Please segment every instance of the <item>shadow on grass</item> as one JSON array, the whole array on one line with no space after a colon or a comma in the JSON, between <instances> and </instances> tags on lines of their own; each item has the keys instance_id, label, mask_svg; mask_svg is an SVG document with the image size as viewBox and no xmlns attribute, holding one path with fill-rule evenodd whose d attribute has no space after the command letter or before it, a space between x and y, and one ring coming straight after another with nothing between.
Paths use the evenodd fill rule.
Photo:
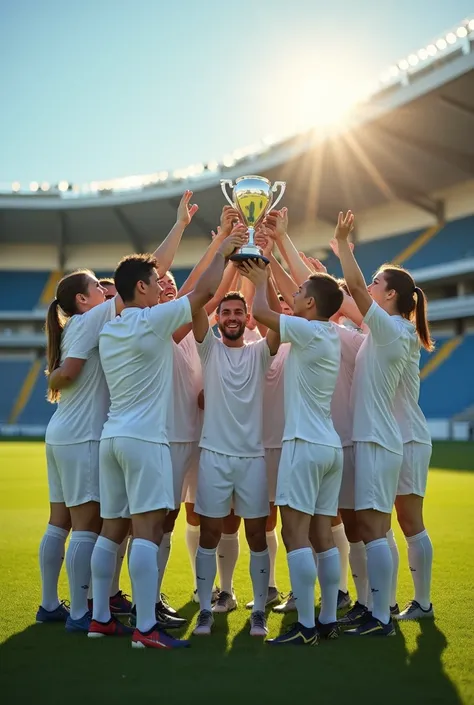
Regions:
<instances>
[{"instance_id":1,"label":"shadow on grass","mask_svg":"<svg viewBox=\"0 0 474 705\"><path fill-rule=\"evenodd\" d=\"M227 649L228 628L226 615L218 615L212 637L192 638L192 648L182 651L131 650L129 639L89 640L83 635L68 635L62 625L34 625L13 636L0 647L0 691L2 704L25 703L39 705L106 705L139 702L143 705L162 702L167 704L277 705L299 703L363 703L367 705L422 705L426 704L461 705L461 700L455 687L443 670L442 655L447 643L445 636L432 622L420 622L415 652L408 654L402 631L393 639L353 640L348 636L310 648L272 647L250 636L248 620ZM286 615L282 626L292 622L292 615ZM180 612L189 613L191 605L187 604Z\"/></svg>"},{"instance_id":2,"label":"shadow on grass","mask_svg":"<svg viewBox=\"0 0 474 705\"><path fill-rule=\"evenodd\" d=\"M459 471L474 472L474 442L444 441L433 441L433 450L430 465L432 469L454 470Z\"/></svg>"}]
</instances>

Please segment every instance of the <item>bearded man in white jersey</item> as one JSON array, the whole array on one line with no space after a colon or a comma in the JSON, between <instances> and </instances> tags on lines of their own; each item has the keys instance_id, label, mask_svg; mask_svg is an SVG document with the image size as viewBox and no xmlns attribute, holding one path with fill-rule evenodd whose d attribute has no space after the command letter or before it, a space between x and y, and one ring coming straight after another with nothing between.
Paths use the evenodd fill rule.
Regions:
<instances>
[{"instance_id":1,"label":"bearded man in white jersey","mask_svg":"<svg viewBox=\"0 0 474 705\"><path fill-rule=\"evenodd\" d=\"M269 561L265 527L269 512L268 487L262 439L262 409L264 376L279 346L279 334L270 330L266 338L248 345L244 341L244 335L249 316L245 299L239 292L225 295L217 310L217 321L221 336L221 341L210 330L207 314L203 309L193 316L193 328L203 371L205 404L203 429L200 444L201 451L195 509L201 517L200 541L196 557L196 572L200 609L194 635L210 635L214 619L211 610L211 596L217 569L216 551L223 529L223 519L229 515L232 504L236 515L244 519L246 536L250 550L250 572L254 595L254 603L250 619L252 636L264 636L268 633L264 609L268 593ZM272 288L272 301L275 308L280 308L276 293Z\"/></svg>"},{"instance_id":2,"label":"bearded man in white jersey","mask_svg":"<svg viewBox=\"0 0 474 705\"><path fill-rule=\"evenodd\" d=\"M282 522L282 536L287 552L291 583L298 613L298 621L288 632L268 641L271 645L315 645L321 635L329 639L338 635L336 616L340 570L339 555L334 543L330 517L336 516L342 473L342 452L340 440L333 426L330 414L330 405L338 374L340 358L340 342L336 327L328 320L341 306L343 295L335 279L326 274L315 274L302 284L294 297L294 316L286 316L271 310L266 297L268 272L252 261L240 265L241 271L257 286L253 308L255 319L280 335L283 342L292 343L285 365L285 424L275 503L280 506ZM320 576L322 607L317 624L315 620L314 595L317 570L309 536L311 523Z\"/></svg>"},{"instance_id":3,"label":"bearded man in white jersey","mask_svg":"<svg viewBox=\"0 0 474 705\"><path fill-rule=\"evenodd\" d=\"M177 648L188 646L189 642L178 640L159 630L155 611L158 577L158 547L161 542L166 511L174 508L173 477L166 427L167 413L171 392L173 364L172 333L192 319L192 314L212 298L222 278L226 258L246 240L236 234L224 242L190 294L177 301L157 306L161 292L156 261L151 255L135 255L121 261L114 275L116 286L125 306L122 316L109 323L102 331L99 346L101 362L110 392L111 404L108 418L102 433L100 453L100 490L103 527L92 558L92 568L94 591L94 612L88 636L122 636L125 630L110 615L107 599L114 570L117 544L123 540L128 524L124 518L131 516L134 537L130 557L129 566L137 612L136 628L132 636L132 646L136 648ZM156 404L157 396L162 403Z\"/></svg>"}]
</instances>

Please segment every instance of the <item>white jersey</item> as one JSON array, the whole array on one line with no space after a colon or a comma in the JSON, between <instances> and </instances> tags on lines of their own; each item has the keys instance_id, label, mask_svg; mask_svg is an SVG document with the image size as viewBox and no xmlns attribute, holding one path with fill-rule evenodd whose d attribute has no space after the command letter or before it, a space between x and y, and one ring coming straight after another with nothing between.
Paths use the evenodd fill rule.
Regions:
<instances>
[{"instance_id":1,"label":"white jersey","mask_svg":"<svg viewBox=\"0 0 474 705\"><path fill-rule=\"evenodd\" d=\"M263 399L263 444L265 449L282 447L282 440L285 422L284 401L284 370L285 362L291 346L286 343L280 345L278 352L274 357L265 377Z\"/></svg>"},{"instance_id":2,"label":"white jersey","mask_svg":"<svg viewBox=\"0 0 474 705\"><path fill-rule=\"evenodd\" d=\"M99 440L109 407L109 394L99 357L99 336L103 326L116 315L116 301L112 298L80 315L74 315L68 320L62 334L60 363L64 362L66 358L82 359L86 361L81 372L72 385L62 390L58 406L47 427L45 438L46 443L53 445L66 445Z\"/></svg>"},{"instance_id":3,"label":"white jersey","mask_svg":"<svg viewBox=\"0 0 474 705\"><path fill-rule=\"evenodd\" d=\"M337 325L337 330L340 338L341 346L341 358L339 372L331 403L331 413L334 426L340 438L343 447L352 446L352 435L353 425L352 412L350 402L350 397L355 365L356 357L364 338L363 334L354 329L350 329L344 326Z\"/></svg>"},{"instance_id":4,"label":"white jersey","mask_svg":"<svg viewBox=\"0 0 474 705\"><path fill-rule=\"evenodd\" d=\"M192 316L189 300L186 296L177 300L143 309L134 307L125 308L121 315L106 325L101 333L99 345L100 358L110 392L110 411L102 433L102 438L127 437L158 443L168 444L166 421L172 391L173 371L173 346L172 333L184 324L191 322Z\"/></svg>"},{"instance_id":5,"label":"white jersey","mask_svg":"<svg viewBox=\"0 0 474 705\"><path fill-rule=\"evenodd\" d=\"M285 422L283 441L298 439L322 445L341 448L340 439L334 428L330 412L331 400L337 380L340 362L340 340L336 327L333 323L313 320L309 321L301 317L280 315L280 329L281 341L292 343L284 369Z\"/></svg>"},{"instance_id":6,"label":"white jersey","mask_svg":"<svg viewBox=\"0 0 474 705\"><path fill-rule=\"evenodd\" d=\"M353 410L353 440L376 443L390 451L401 455L403 451L402 437L394 415L394 402L396 391L407 364L410 348L416 339L416 333L412 324L399 315L391 316L374 301L363 319L370 331L363 342L357 355L351 395L351 403Z\"/></svg>"},{"instance_id":7,"label":"white jersey","mask_svg":"<svg viewBox=\"0 0 474 705\"><path fill-rule=\"evenodd\" d=\"M199 440L201 428L200 415L198 405L198 396L202 388L202 375L201 364L193 334L191 330L177 345L173 340L173 386L170 404L168 410L168 441L174 443L184 443L195 442ZM159 397L156 403L161 404Z\"/></svg>"},{"instance_id":8,"label":"white jersey","mask_svg":"<svg viewBox=\"0 0 474 705\"><path fill-rule=\"evenodd\" d=\"M244 333L244 342L247 343L251 343L256 342L262 339L262 336L257 326L253 329L251 329L246 327Z\"/></svg>"},{"instance_id":9,"label":"white jersey","mask_svg":"<svg viewBox=\"0 0 474 705\"><path fill-rule=\"evenodd\" d=\"M204 339L197 347L202 364L205 401L203 429L200 444L201 448L226 455L242 457L259 457L265 455L262 440L262 421L263 387L264 378L271 361L270 353L266 339L240 347L228 347L209 330Z\"/></svg>"},{"instance_id":10,"label":"white jersey","mask_svg":"<svg viewBox=\"0 0 474 705\"><path fill-rule=\"evenodd\" d=\"M420 379L419 373L420 351L420 345L417 337L411 340L408 361L400 380L395 397L395 417L401 433L404 444L413 441L424 444L431 445L431 437L425 417L419 405Z\"/></svg>"}]
</instances>

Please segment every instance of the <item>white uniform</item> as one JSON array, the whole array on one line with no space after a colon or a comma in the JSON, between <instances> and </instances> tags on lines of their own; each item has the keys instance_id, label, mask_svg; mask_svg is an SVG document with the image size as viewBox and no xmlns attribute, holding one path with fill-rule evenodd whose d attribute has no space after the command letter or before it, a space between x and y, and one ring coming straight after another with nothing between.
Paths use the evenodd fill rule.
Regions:
<instances>
[{"instance_id":1,"label":"white uniform","mask_svg":"<svg viewBox=\"0 0 474 705\"><path fill-rule=\"evenodd\" d=\"M403 460L397 490L397 495L415 494L424 497L426 490L428 472L432 449L431 438L426 420L418 402L420 385L419 369L420 353L420 346L417 338L410 347L410 352L407 365L401 378L395 397L395 416L401 432L403 444Z\"/></svg>"},{"instance_id":2,"label":"white uniform","mask_svg":"<svg viewBox=\"0 0 474 705\"><path fill-rule=\"evenodd\" d=\"M197 479L197 470L199 459L198 443L201 430L201 415L198 405L198 395L202 388L202 376L201 365L193 333L191 330L179 344L173 343L173 387L168 415L168 435L173 471L174 498L176 510L185 498L187 489L195 486Z\"/></svg>"},{"instance_id":3,"label":"white uniform","mask_svg":"<svg viewBox=\"0 0 474 705\"><path fill-rule=\"evenodd\" d=\"M401 434L394 415L394 398L401 378L405 371L410 348L416 340L416 332L412 323L398 315L392 317L374 301L363 319L370 331L363 342L357 356L351 395L351 402L353 409L353 440L355 444L355 510L372 509L391 514L394 503L403 455L403 444Z\"/></svg>"},{"instance_id":4,"label":"white uniform","mask_svg":"<svg viewBox=\"0 0 474 705\"><path fill-rule=\"evenodd\" d=\"M365 336L357 330L338 325L337 330L340 336L341 348L341 357L339 373L331 403L331 413L335 429L341 440L343 451L343 473L339 499L339 508L354 509L354 489L355 475L354 452L352 437L353 420L350 402L350 396L357 354Z\"/></svg>"},{"instance_id":5,"label":"white uniform","mask_svg":"<svg viewBox=\"0 0 474 705\"><path fill-rule=\"evenodd\" d=\"M99 441L109 406L109 393L100 363L98 348L100 330L116 313L115 298L103 303L80 315L74 315L67 322L62 334L60 363L69 357L86 361L80 374L71 386L62 390L58 406L47 427L45 438L50 502L64 502L68 507L80 505L90 501L99 502Z\"/></svg>"},{"instance_id":6,"label":"white uniform","mask_svg":"<svg viewBox=\"0 0 474 705\"><path fill-rule=\"evenodd\" d=\"M143 309L133 307L124 309L121 316L106 325L101 333L99 345L100 358L110 392L110 412L102 433L100 447L100 471L101 515L105 518L118 518L160 509L174 509L173 477L167 433L167 416L172 390L173 368L173 349L172 332L192 320L190 303L186 296L178 300Z\"/></svg>"},{"instance_id":7,"label":"white uniform","mask_svg":"<svg viewBox=\"0 0 474 705\"><path fill-rule=\"evenodd\" d=\"M290 349L290 344L282 344L273 360L265 378L263 400L263 443L265 451L265 457L270 503L275 501L278 470L281 456L282 441L285 423L284 404L284 365Z\"/></svg>"},{"instance_id":8,"label":"white uniform","mask_svg":"<svg viewBox=\"0 0 474 705\"><path fill-rule=\"evenodd\" d=\"M271 360L270 353L266 339L236 348L225 346L209 329L204 340L197 344L203 371L205 400L204 422L200 445L201 449L195 510L199 514L210 517L224 517L229 514L232 503L236 514L244 518L256 518L269 515L268 490L262 436L263 381Z\"/></svg>"},{"instance_id":9,"label":"white uniform","mask_svg":"<svg viewBox=\"0 0 474 705\"><path fill-rule=\"evenodd\" d=\"M287 506L310 515L318 514L337 516L338 499L342 476L342 452L340 439L334 428L330 411L331 400L336 383L340 362L340 340L335 324L292 316L280 315L280 332L282 342L290 342L291 346L285 365L284 375L285 403L285 424L281 460L279 468L275 504Z\"/></svg>"}]
</instances>

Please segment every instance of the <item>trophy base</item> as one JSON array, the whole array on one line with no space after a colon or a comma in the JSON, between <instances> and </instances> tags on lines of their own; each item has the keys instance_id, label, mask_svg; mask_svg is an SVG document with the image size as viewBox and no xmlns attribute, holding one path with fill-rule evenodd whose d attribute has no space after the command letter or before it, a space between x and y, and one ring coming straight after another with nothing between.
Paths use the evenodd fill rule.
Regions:
<instances>
[{"instance_id":1,"label":"trophy base","mask_svg":"<svg viewBox=\"0 0 474 705\"><path fill-rule=\"evenodd\" d=\"M257 253L236 253L231 255L229 259L236 262L242 262L250 260L255 261L261 260L267 265L270 263L269 259L262 255Z\"/></svg>"}]
</instances>

